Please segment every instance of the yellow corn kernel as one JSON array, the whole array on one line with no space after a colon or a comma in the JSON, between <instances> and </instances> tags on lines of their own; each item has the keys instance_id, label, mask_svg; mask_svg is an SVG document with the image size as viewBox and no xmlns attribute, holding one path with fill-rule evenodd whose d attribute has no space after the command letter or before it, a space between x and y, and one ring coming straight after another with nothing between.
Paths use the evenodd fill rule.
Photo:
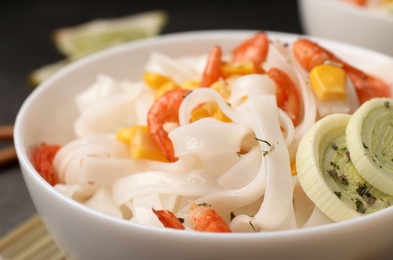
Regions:
<instances>
[{"instance_id":1,"label":"yellow corn kernel","mask_svg":"<svg viewBox=\"0 0 393 260\"><path fill-rule=\"evenodd\" d=\"M231 93L231 88L226 82L220 81L218 81L214 83L210 86L210 88L215 90L216 91L226 100L230 97Z\"/></svg>"},{"instance_id":2,"label":"yellow corn kernel","mask_svg":"<svg viewBox=\"0 0 393 260\"><path fill-rule=\"evenodd\" d=\"M347 95L346 90L346 75L345 70L337 66L331 65L320 65L313 68L310 73L310 83L313 90L318 99L325 101L332 100L345 99Z\"/></svg>"},{"instance_id":3,"label":"yellow corn kernel","mask_svg":"<svg viewBox=\"0 0 393 260\"><path fill-rule=\"evenodd\" d=\"M151 72L145 72L144 77L144 82L150 87L154 89L158 89L159 88L164 84L172 81L172 79L163 75L157 73Z\"/></svg>"},{"instance_id":4,"label":"yellow corn kernel","mask_svg":"<svg viewBox=\"0 0 393 260\"><path fill-rule=\"evenodd\" d=\"M191 122L197 121L197 120L208 117L212 117L218 120L225 122L231 122L231 121L220 109L217 103L213 101L203 103L194 109L191 115Z\"/></svg>"},{"instance_id":5,"label":"yellow corn kernel","mask_svg":"<svg viewBox=\"0 0 393 260\"><path fill-rule=\"evenodd\" d=\"M254 65L251 61L247 61L245 62L223 62L221 66L221 72L224 79L225 79L233 75L245 75L249 74L256 73L256 71Z\"/></svg>"},{"instance_id":6,"label":"yellow corn kernel","mask_svg":"<svg viewBox=\"0 0 393 260\"><path fill-rule=\"evenodd\" d=\"M169 81L165 83L158 88L156 89L154 98L157 99L161 96L168 91L181 88L180 87L180 86L175 83L171 81Z\"/></svg>"},{"instance_id":7,"label":"yellow corn kernel","mask_svg":"<svg viewBox=\"0 0 393 260\"><path fill-rule=\"evenodd\" d=\"M193 90L199 88L200 86L199 82L197 81L185 81L187 82L183 82L180 86L181 89L189 90Z\"/></svg>"},{"instance_id":8,"label":"yellow corn kernel","mask_svg":"<svg viewBox=\"0 0 393 260\"><path fill-rule=\"evenodd\" d=\"M117 132L116 135L116 139L120 141L121 141L126 144L130 144L132 134L131 133L131 128L125 128L127 129L122 129Z\"/></svg>"},{"instance_id":9,"label":"yellow corn kernel","mask_svg":"<svg viewBox=\"0 0 393 260\"><path fill-rule=\"evenodd\" d=\"M147 126L133 126L133 127L126 129L119 130L116 136L117 139L126 142L130 145L130 157L134 159L144 159L157 161L168 162L168 161L165 157L160 149L157 145L152 138L150 134Z\"/></svg>"},{"instance_id":10,"label":"yellow corn kernel","mask_svg":"<svg viewBox=\"0 0 393 260\"><path fill-rule=\"evenodd\" d=\"M291 174L292 176L296 176L297 175L296 162L294 159L293 162L291 164Z\"/></svg>"}]
</instances>

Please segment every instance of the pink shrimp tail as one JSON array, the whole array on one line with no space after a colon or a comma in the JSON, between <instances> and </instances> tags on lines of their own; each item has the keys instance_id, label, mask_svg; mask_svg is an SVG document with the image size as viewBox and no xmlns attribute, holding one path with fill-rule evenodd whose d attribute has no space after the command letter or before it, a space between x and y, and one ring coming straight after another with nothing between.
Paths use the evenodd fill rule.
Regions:
<instances>
[{"instance_id":1,"label":"pink shrimp tail","mask_svg":"<svg viewBox=\"0 0 393 260\"><path fill-rule=\"evenodd\" d=\"M316 43L306 39L300 39L295 42L293 46L293 51L296 58L303 68L309 72L316 66L321 65L328 61L334 62L343 68L346 72L353 83L357 93L360 103L361 104L370 99L376 97L391 97L390 88L383 80L367 74L360 70L350 65L337 57L332 53Z\"/></svg>"},{"instance_id":2,"label":"pink shrimp tail","mask_svg":"<svg viewBox=\"0 0 393 260\"><path fill-rule=\"evenodd\" d=\"M233 56L232 60L235 62L249 61L253 62L255 68L257 72L263 72L262 65L265 61L267 57L269 48L269 40L265 32L260 32L241 43L238 47L233 50Z\"/></svg>"},{"instance_id":3,"label":"pink shrimp tail","mask_svg":"<svg viewBox=\"0 0 393 260\"><path fill-rule=\"evenodd\" d=\"M178 158L174 154L174 150L172 142L169 138L167 133L164 128L164 123L172 122L179 123L178 112L185 95L190 91L182 89L176 89L167 92L155 101L148 112L147 121L150 134L153 138L163 153L170 162L178 161Z\"/></svg>"},{"instance_id":4,"label":"pink shrimp tail","mask_svg":"<svg viewBox=\"0 0 393 260\"><path fill-rule=\"evenodd\" d=\"M190 212L188 218L193 227L194 230L202 232L232 232L227 223L217 214L215 210L211 209L209 206L197 205L193 202L190 205Z\"/></svg>"},{"instance_id":5,"label":"pink shrimp tail","mask_svg":"<svg viewBox=\"0 0 393 260\"><path fill-rule=\"evenodd\" d=\"M221 76L221 65L222 51L220 46L215 46L210 52L205 69L202 75L202 78L200 82L200 86L203 87L209 87L215 82L219 80Z\"/></svg>"}]
</instances>

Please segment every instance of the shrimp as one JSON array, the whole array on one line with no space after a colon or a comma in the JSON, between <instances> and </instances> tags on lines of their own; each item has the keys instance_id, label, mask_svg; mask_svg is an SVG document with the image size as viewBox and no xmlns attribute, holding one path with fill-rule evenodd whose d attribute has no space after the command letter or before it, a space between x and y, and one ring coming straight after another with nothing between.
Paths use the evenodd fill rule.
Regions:
<instances>
[{"instance_id":1,"label":"shrimp","mask_svg":"<svg viewBox=\"0 0 393 260\"><path fill-rule=\"evenodd\" d=\"M201 87L209 87L215 82L219 80L221 76L221 72L220 67L221 67L222 51L220 46L214 46L214 47L210 52L208 58L207 63L204 70L200 84Z\"/></svg>"},{"instance_id":2,"label":"shrimp","mask_svg":"<svg viewBox=\"0 0 393 260\"><path fill-rule=\"evenodd\" d=\"M252 37L246 40L236 47L232 52L232 59L231 61L235 63L250 62L254 65L255 72L259 73L263 73L265 72L262 67L263 62L265 62L267 56L269 45L269 40L265 32L260 32ZM206 65L200 83L201 87L209 87L215 82L219 80L222 76L221 68L222 60L222 52L221 47L217 46L213 46L215 47L210 51Z\"/></svg>"},{"instance_id":3,"label":"shrimp","mask_svg":"<svg viewBox=\"0 0 393 260\"><path fill-rule=\"evenodd\" d=\"M345 70L352 82L356 90L357 95L361 104L370 99L376 97L390 97L391 95L389 87L383 80L367 74L360 70L352 66L335 56L334 54L323 48L316 43L306 39L300 39L295 42L293 46L293 51L295 56L303 68L309 72L316 66L323 64L328 61L331 61L341 66Z\"/></svg>"},{"instance_id":4,"label":"shrimp","mask_svg":"<svg viewBox=\"0 0 393 260\"><path fill-rule=\"evenodd\" d=\"M209 206L200 204L198 205L191 201L190 208L190 212L188 216L188 220L192 225L194 230L204 232L232 232L230 229L228 224L217 214L215 210L211 209Z\"/></svg>"},{"instance_id":5,"label":"shrimp","mask_svg":"<svg viewBox=\"0 0 393 260\"><path fill-rule=\"evenodd\" d=\"M277 87L276 94L277 105L287 113L293 122L294 126L298 125L300 118L300 108L299 110L300 99L298 91L295 85L289 76L283 71L277 68L271 68L267 73L270 78L275 82Z\"/></svg>"},{"instance_id":6,"label":"shrimp","mask_svg":"<svg viewBox=\"0 0 393 260\"><path fill-rule=\"evenodd\" d=\"M171 162L177 161L178 158L174 156L174 150L172 142L169 138L167 133L164 128L164 124L169 122L173 122L178 123L178 114L179 108L182 102L184 97L189 91L184 89L174 89L176 90L171 90L165 93L155 101L149 110L147 117L147 121L149 132L153 139L161 150L167 159Z\"/></svg>"},{"instance_id":7,"label":"shrimp","mask_svg":"<svg viewBox=\"0 0 393 260\"><path fill-rule=\"evenodd\" d=\"M185 228L182 223L171 211L167 210L158 210L152 209L153 213L157 216L161 223L167 228L171 228L175 229L184 230Z\"/></svg>"},{"instance_id":8,"label":"shrimp","mask_svg":"<svg viewBox=\"0 0 393 260\"><path fill-rule=\"evenodd\" d=\"M254 65L257 73L263 73L264 71L261 66L266 60L269 47L269 40L265 32L260 32L240 44L240 45L233 50L233 54L232 61L236 62L251 61Z\"/></svg>"},{"instance_id":9,"label":"shrimp","mask_svg":"<svg viewBox=\"0 0 393 260\"><path fill-rule=\"evenodd\" d=\"M56 145L52 145L44 144L38 147L37 147L33 153L33 163L34 167L37 171L49 184L53 186L57 183L59 182L58 178L54 171L52 163L55 156L58 151L61 147L62 146Z\"/></svg>"}]
</instances>

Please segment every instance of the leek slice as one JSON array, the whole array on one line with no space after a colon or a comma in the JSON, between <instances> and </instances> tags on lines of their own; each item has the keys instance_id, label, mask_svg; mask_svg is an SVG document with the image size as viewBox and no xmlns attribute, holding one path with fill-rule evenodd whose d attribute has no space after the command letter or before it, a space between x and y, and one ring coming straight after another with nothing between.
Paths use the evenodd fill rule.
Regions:
<instances>
[{"instance_id":1,"label":"leek slice","mask_svg":"<svg viewBox=\"0 0 393 260\"><path fill-rule=\"evenodd\" d=\"M300 142L296 158L296 164L299 181L304 191L320 210L334 221L339 222L374 212L387 207L393 203L393 197L383 193L375 188L364 179L357 171L350 159L349 152L347 147L345 131L351 116L347 114L332 114L321 119L312 126Z\"/></svg>"},{"instance_id":2,"label":"leek slice","mask_svg":"<svg viewBox=\"0 0 393 260\"><path fill-rule=\"evenodd\" d=\"M353 115L349 123L346 131L348 146L351 152L351 159L358 172L371 184L383 192L393 195L393 98L374 98L363 104Z\"/></svg>"}]
</instances>

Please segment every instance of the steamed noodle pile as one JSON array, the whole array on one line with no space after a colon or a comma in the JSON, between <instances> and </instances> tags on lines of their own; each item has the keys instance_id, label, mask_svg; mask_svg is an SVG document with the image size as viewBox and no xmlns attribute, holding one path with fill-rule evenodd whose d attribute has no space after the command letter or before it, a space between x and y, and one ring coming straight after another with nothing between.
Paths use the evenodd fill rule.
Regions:
<instances>
[{"instance_id":1,"label":"steamed noodle pile","mask_svg":"<svg viewBox=\"0 0 393 260\"><path fill-rule=\"evenodd\" d=\"M296 176L291 174L291 164L294 160L298 142L319 116L316 101L306 80L306 74L291 55L288 47L277 41L270 44L269 53L263 68L277 67L285 71L299 88L301 99L301 123L295 128L287 114L277 107L275 95L275 84L265 75L246 75L230 81L231 95L226 101L218 92L210 88L195 89L187 95L181 105L179 113L179 125L169 124L165 125L174 146L175 155L179 160L172 163L130 159L129 147L115 138L116 131L135 125L146 125L147 112L154 100L154 92L142 82L117 81L106 75L99 75L95 83L77 97L76 102L80 112L74 126L77 139L63 146L54 159L54 169L59 175L61 183L54 185L57 190L91 208L112 216L151 226L163 227L151 208L171 210L178 218L183 218L186 229L191 229L187 219L190 201L209 204L230 226L232 232L248 232L293 229L333 222L319 211L302 191ZM162 53L153 53L144 70L168 76L179 83L199 79L205 66L207 55L174 59ZM199 104L208 101L215 101L223 113L233 122L227 123L211 118L204 118L189 124L192 110ZM239 150L249 151L243 155L238 154ZM323 113L332 113L338 111L326 111ZM357 100L355 94L350 99ZM356 101L351 109L356 109Z\"/></svg>"}]
</instances>

